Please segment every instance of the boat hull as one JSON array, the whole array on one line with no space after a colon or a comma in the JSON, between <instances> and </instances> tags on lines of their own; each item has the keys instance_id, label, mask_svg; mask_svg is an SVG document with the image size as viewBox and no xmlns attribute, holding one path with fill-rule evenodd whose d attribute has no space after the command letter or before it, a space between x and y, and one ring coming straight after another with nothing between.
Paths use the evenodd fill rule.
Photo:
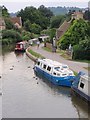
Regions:
<instances>
[{"instance_id":1,"label":"boat hull","mask_svg":"<svg viewBox=\"0 0 90 120\"><path fill-rule=\"evenodd\" d=\"M73 86L72 85L71 90L72 95L74 95L78 96L90 104L90 96L87 95L81 91L77 88Z\"/></svg>"},{"instance_id":2,"label":"boat hull","mask_svg":"<svg viewBox=\"0 0 90 120\"><path fill-rule=\"evenodd\" d=\"M57 77L50 74L44 71L38 67L35 66L34 69L35 73L37 73L50 81L54 84L57 85L62 86L71 87L72 83L72 78L73 80L74 76L60 77Z\"/></svg>"}]
</instances>

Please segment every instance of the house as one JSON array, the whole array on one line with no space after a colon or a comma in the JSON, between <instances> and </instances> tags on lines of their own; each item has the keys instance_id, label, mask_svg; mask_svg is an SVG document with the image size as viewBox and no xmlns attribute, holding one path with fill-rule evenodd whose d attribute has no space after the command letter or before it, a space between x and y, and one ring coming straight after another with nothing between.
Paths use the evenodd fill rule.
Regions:
<instances>
[{"instance_id":1,"label":"house","mask_svg":"<svg viewBox=\"0 0 90 120\"><path fill-rule=\"evenodd\" d=\"M83 19L83 13L81 12L74 12L72 15L72 19Z\"/></svg>"},{"instance_id":2,"label":"house","mask_svg":"<svg viewBox=\"0 0 90 120\"><path fill-rule=\"evenodd\" d=\"M22 26L22 22L21 17L11 17L10 19L13 24L18 28L21 28Z\"/></svg>"},{"instance_id":3,"label":"house","mask_svg":"<svg viewBox=\"0 0 90 120\"><path fill-rule=\"evenodd\" d=\"M68 22L65 20L63 24L57 29L56 34L56 39L59 40L62 36L62 34L63 36L66 31L67 31L71 24L71 21L74 19L83 19L83 13L81 12L74 12L72 15L72 17L70 21Z\"/></svg>"},{"instance_id":4,"label":"house","mask_svg":"<svg viewBox=\"0 0 90 120\"><path fill-rule=\"evenodd\" d=\"M67 22L66 19L63 24L57 29L56 34L56 39L59 40L62 36L68 29L70 26L71 22Z\"/></svg>"},{"instance_id":5,"label":"house","mask_svg":"<svg viewBox=\"0 0 90 120\"><path fill-rule=\"evenodd\" d=\"M1 16L0 18L0 30L4 30L6 27L5 26L5 22L3 18Z\"/></svg>"}]
</instances>

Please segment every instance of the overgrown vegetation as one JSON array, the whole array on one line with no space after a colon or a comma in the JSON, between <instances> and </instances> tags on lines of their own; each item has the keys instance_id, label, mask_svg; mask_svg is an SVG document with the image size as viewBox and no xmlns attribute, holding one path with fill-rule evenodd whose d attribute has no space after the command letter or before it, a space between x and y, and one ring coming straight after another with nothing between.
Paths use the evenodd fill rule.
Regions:
<instances>
[{"instance_id":1,"label":"overgrown vegetation","mask_svg":"<svg viewBox=\"0 0 90 120\"><path fill-rule=\"evenodd\" d=\"M89 60L90 59L89 55L90 51L90 22L85 21L85 20L80 19L78 20L74 20L71 26L68 30L62 37L59 41L58 44L60 48L64 50L67 49L68 49L69 45L71 44L73 47L73 59L85 59Z\"/></svg>"},{"instance_id":2,"label":"overgrown vegetation","mask_svg":"<svg viewBox=\"0 0 90 120\"><path fill-rule=\"evenodd\" d=\"M37 9L36 8L31 6L32 7L27 7L23 10L22 8L17 14L17 16L21 16L23 25L24 25L25 30L27 30L31 32L40 33L41 30L46 29L47 29L48 26L49 28L50 23L50 19L53 15L53 14L49 9L42 5Z\"/></svg>"}]
</instances>

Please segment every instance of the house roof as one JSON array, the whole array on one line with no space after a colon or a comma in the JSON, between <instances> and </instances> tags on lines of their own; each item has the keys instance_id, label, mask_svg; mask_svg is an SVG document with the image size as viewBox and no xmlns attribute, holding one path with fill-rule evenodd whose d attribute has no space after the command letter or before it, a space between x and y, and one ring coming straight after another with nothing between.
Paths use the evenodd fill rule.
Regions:
<instances>
[{"instance_id":1,"label":"house roof","mask_svg":"<svg viewBox=\"0 0 90 120\"><path fill-rule=\"evenodd\" d=\"M15 24L18 23L21 27L22 25L21 17L11 17L10 19L14 25Z\"/></svg>"}]
</instances>

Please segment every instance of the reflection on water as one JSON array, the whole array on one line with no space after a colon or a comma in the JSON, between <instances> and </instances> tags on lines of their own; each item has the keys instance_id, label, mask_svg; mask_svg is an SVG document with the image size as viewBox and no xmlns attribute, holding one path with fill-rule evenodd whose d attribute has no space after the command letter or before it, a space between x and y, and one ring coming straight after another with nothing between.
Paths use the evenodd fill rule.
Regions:
<instances>
[{"instance_id":1,"label":"reflection on water","mask_svg":"<svg viewBox=\"0 0 90 120\"><path fill-rule=\"evenodd\" d=\"M72 96L72 102L76 109L78 113L79 118L85 118L86 115L86 118L90 118L90 106L84 101L80 98L75 96Z\"/></svg>"},{"instance_id":2,"label":"reflection on water","mask_svg":"<svg viewBox=\"0 0 90 120\"><path fill-rule=\"evenodd\" d=\"M33 70L34 62L29 59L26 55L25 53L18 53L11 51L12 52L7 52L5 53L5 51L3 53L4 60L3 58L3 78L2 76L3 84L3 118L47 118L87 118L88 116L87 106L83 105L80 101L72 97L70 93L71 89L66 87L56 86L54 85L46 79L42 78L38 74L38 76L35 75ZM9 51L5 49L2 49L7 51ZM13 68L12 70L9 68Z\"/></svg>"},{"instance_id":3,"label":"reflection on water","mask_svg":"<svg viewBox=\"0 0 90 120\"><path fill-rule=\"evenodd\" d=\"M11 53L9 52L14 51L15 45L6 45L2 46L2 54L3 56L7 54L7 53Z\"/></svg>"},{"instance_id":4,"label":"reflection on water","mask_svg":"<svg viewBox=\"0 0 90 120\"><path fill-rule=\"evenodd\" d=\"M35 73L36 76L39 77L40 80L44 82L45 82L45 83L49 88L50 89L54 92L54 94L60 95L60 94L64 95L68 97L70 97L70 91L71 89L67 87L64 87L55 85L47 79L42 76L39 75L41 74L37 74Z\"/></svg>"}]
</instances>

